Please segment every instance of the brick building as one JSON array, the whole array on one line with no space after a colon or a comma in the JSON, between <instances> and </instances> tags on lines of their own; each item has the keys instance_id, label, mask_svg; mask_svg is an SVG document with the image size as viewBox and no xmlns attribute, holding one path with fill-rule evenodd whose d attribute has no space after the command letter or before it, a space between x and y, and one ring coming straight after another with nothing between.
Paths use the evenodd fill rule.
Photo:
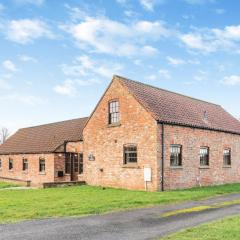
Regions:
<instances>
[{"instance_id":1,"label":"brick building","mask_svg":"<svg viewBox=\"0 0 240 240\"><path fill-rule=\"evenodd\" d=\"M79 119L81 124L76 123L71 129L78 128L74 137L69 137L67 127L68 121L64 122L65 134L61 139L59 147L55 144L51 149L50 155L46 157L45 178L39 173L40 167L41 151L23 152L24 147L37 148L40 142L40 130L32 135L38 138L33 141L28 141L23 137L19 139L22 147L16 151L12 151L12 144L16 143L15 139L21 130L0 147L0 156L2 164L2 170L0 170L0 177L15 177L28 179L37 184L47 181L59 181L84 180L88 184L142 190L146 188L152 191L167 189L186 188L207 185L240 182L240 122L224 110L221 106L196 99L130 80L115 75L110 84L89 118ZM29 173L25 174L22 170L25 156L28 156L29 166ZM18 162L19 167L14 171L9 170L11 164L10 160ZM48 131L49 138L62 135L54 134ZM51 141L45 142L45 147L48 147ZM75 154L78 160L74 159ZM72 174L76 170L77 174ZM51 126L61 124L57 123Z\"/></svg>"},{"instance_id":2,"label":"brick building","mask_svg":"<svg viewBox=\"0 0 240 240\"><path fill-rule=\"evenodd\" d=\"M4 144L0 146L0 180L23 182L27 182L32 186L41 186L42 183L50 182L77 181L83 170L83 165L82 161L83 153L82 130L88 118L81 118L78 119L54 123L33 127L21 129L8 139Z\"/></svg>"}]
</instances>

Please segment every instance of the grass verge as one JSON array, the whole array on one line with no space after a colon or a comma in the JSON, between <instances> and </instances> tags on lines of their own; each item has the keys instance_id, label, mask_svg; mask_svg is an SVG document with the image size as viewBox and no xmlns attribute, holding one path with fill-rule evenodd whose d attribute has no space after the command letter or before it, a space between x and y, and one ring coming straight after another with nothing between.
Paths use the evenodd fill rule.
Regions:
<instances>
[{"instance_id":1,"label":"grass verge","mask_svg":"<svg viewBox=\"0 0 240 240\"><path fill-rule=\"evenodd\" d=\"M0 182L0 189L12 187L15 187L19 186L19 185L11 183L4 182Z\"/></svg>"},{"instance_id":2,"label":"grass verge","mask_svg":"<svg viewBox=\"0 0 240 240\"><path fill-rule=\"evenodd\" d=\"M240 238L240 216L236 216L234 217L226 218L219 221L214 222L202 225L198 227L187 229L163 238L160 239L163 240L220 240L224 239L235 240L239 240Z\"/></svg>"},{"instance_id":3,"label":"grass verge","mask_svg":"<svg viewBox=\"0 0 240 240\"><path fill-rule=\"evenodd\" d=\"M79 216L93 214L98 214L112 211L157 205L174 203L178 202L194 200L198 200L218 195L223 194L240 192L240 184L230 184L220 186L196 188L185 190L158 192L130 191L129 190L115 189L108 188L104 190L99 187L93 187L87 186L44 189L14 190L4 190L0 191L0 223L8 222L12 222L30 219L53 217L72 216Z\"/></svg>"}]
</instances>

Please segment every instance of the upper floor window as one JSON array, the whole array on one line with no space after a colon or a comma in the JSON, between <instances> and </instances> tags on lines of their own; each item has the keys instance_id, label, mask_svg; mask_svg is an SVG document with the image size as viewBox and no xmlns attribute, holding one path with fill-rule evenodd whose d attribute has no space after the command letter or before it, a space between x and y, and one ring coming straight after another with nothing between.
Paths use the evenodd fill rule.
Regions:
<instances>
[{"instance_id":1,"label":"upper floor window","mask_svg":"<svg viewBox=\"0 0 240 240\"><path fill-rule=\"evenodd\" d=\"M114 101L110 101L109 104L109 120L108 118L109 124L118 123L120 121L119 114L119 101L115 100Z\"/></svg>"},{"instance_id":2,"label":"upper floor window","mask_svg":"<svg viewBox=\"0 0 240 240\"><path fill-rule=\"evenodd\" d=\"M125 146L124 147L124 164L135 163L137 163L137 146L135 145L127 145Z\"/></svg>"},{"instance_id":3,"label":"upper floor window","mask_svg":"<svg viewBox=\"0 0 240 240\"><path fill-rule=\"evenodd\" d=\"M28 160L25 158L23 158L23 166L22 167L23 171L27 171L28 169Z\"/></svg>"},{"instance_id":4,"label":"upper floor window","mask_svg":"<svg viewBox=\"0 0 240 240\"><path fill-rule=\"evenodd\" d=\"M182 146L180 145L171 145L170 148L170 165L173 166L182 166Z\"/></svg>"},{"instance_id":5,"label":"upper floor window","mask_svg":"<svg viewBox=\"0 0 240 240\"><path fill-rule=\"evenodd\" d=\"M9 170L12 170L13 168L13 159L9 159Z\"/></svg>"},{"instance_id":6,"label":"upper floor window","mask_svg":"<svg viewBox=\"0 0 240 240\"><path fill-rule=\"evenodd\" d=\"M209 166L209 148L207 147L201 147L200 150L200 166Z\"/></svg>"},{"instance_id":7,"label":"upper floor window","mask_svg":"<svg viewBox=\"0 0 240 240\"><path fill-rule=\"evenodd\" d=\"M231 164L231 149L224 149L223 158L223 164L226 166L230 166Z\"/></svg>"},{"instance_id":8,"label":"upper floor window","mask_svg":"<svg viewBox=\"0 0 240 240\"><path fill-rule=\"evenodd\" d=\"M45 171L45 159L41 158L39 160L39 172L40 172L44 173Z\"/></svg>"}]
</instances>

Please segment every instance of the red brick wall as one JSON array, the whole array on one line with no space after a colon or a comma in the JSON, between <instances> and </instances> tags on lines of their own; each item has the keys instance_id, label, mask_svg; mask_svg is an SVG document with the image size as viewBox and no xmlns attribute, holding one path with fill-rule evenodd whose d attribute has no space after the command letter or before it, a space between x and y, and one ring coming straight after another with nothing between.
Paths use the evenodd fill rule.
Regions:
<instances>
[{"instance_id":1,"label":"red brick wall","mask_svg":"<svg viewBox=\"0 0 240 240\"><path fill-rule=\"evenodd\" d=\"M164 173L165 189L188 188L196 186L200 186L238 182L240 182L240 136L236 135L212 131L195 129L185 127L173 126L165 126L165 169ZM170 167L170 144L182 144L183 160L183 164L182 168L177 169ZM200 168L200 159L199 150L201 146L208 146L210 149L210 155L209 168L204 169ZM232 154L232 164L230 168L223 167L223 150L226 148L231 148ZM159 127L159 135L161 134L160 125Z\"/></svg>"},{"instance_id":2,"label":"red brick wall","mask_svg":"<svg viewBox=\"0 0 240 240\"><path fill-rule=\"evenodd\" d=\"M3 177L16 179L25 180L25 181L30 180L31 182L31 186L39 186L44 182L52 182L54 179L54 154L20 154L18 155L0 155L0 159L2 160L2 167L0 170L0 177ZM44 174L39 172L39 157L43 157L45 158L45 162L46 170ZM28 171L23 171L22 169L23 165L22 163L23 157L27 158L28 160ZM13 159L13 169L9 171L9 158Z\"/></svg>"},{"instance_id":3,"label":"red brick wall","mask_svg":"<svg viewBox=\"0 0 240 240\"><path fill-rule=\"evenodd\" d=\"M149 190L157 190L159 186L159 176L157 156L157 126L156 122L152 117L118 81L114 80L112 84L100 102L96 110L92 116L84 130L84 178L88 184L93 185L109 186L122 188L135 189L144 189L144 178L143 171L144 166L148 166L152 168L152 181L148 185ZM111 99L119 99L121 126L112 127L108 126L108 103ZM138 150L138 164L132 167L123 165L123 144L137 144ZM89 161L88 158L89 154L93 154L95 157L95 161Z\"/></svg>"}]
</instances>

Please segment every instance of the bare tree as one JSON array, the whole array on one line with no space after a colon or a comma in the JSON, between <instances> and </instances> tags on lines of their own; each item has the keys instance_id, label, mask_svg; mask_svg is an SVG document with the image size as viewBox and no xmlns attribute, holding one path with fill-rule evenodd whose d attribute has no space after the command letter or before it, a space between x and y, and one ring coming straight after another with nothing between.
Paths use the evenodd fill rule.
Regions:
<instances>
[{"instance_id":1,"label":"bare tree","mask_svg":"<svg viewBox=\"0 0 240 240\"><path fill-rule=\"evenodd\" d=\"M0 144L2 144L6 141L10 134L9 130L5 127L2 127L0 130Z\"/></svg>"}]
</instances>

